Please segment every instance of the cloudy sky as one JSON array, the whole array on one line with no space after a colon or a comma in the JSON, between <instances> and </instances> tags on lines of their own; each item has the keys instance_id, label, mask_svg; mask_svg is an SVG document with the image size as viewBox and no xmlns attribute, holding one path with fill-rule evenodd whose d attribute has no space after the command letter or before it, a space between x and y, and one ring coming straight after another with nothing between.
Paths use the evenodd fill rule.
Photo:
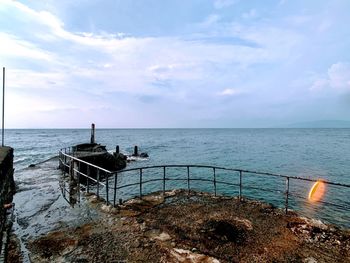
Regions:
<instances>
[{"instance_id":1,"label":"cloudy sky","mask_svg":"<svg viewBox=\"0 0 350 263\"><path fill-rule=\"evenodd\" d=\"M319 120L350 120L350 0L323 1L319 0L106 0L40 0L0 0L0 66L6 67L6 126L14 128L44 128L89 127L93 121L99 128L106 127L120 128L127 127L267 127L282 126L289 123Z\"/></svg>"}]
</instances>

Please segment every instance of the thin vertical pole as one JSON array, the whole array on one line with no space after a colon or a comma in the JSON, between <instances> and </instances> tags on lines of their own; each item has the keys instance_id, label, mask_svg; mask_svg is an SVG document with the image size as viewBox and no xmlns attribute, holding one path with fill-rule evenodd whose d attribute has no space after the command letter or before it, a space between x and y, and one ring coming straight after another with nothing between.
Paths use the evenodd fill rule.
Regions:
<instances>
[{"instance_id":1,"label":"thin vertical pole","mask_svg":"<svg viewBox=\"0 0 350 263\"><path fill-rule=\"evenodd\" d=\"M106 203L108 206L109 200L109 174L107 174L106 179Z\"/></svg>"},{"instance_id":2,"label":"thin vertical pole","mask_svg":"<svg viewBox=\"0 0 350 263\"><path fill-rule=\"evenodd\" d=\"M97 172L97 197L99 197L99 192L100 178L100 173L99 169L96 168Z\"/></svg>"},{"instance_id":3,"label":"thin vertical pole","mask_svg":"<svg viewBox=\"0 0 350 263\"><path fill-rule=\"evenodd\" d=\"M285 201L285 212L287 215L288 211L288 203L289 199L288 201L289 197L289 177L286 177L286 189L285 196L286 194Z\"/></svg>"},{"instance_id":4,"label":"thin vertical pole","mask_svg":"<svg viewBox=\"0 0 350 263\"><path fill-rule=\"evenodd\" d=\"M67 155L66 157L67 152L65 147L64 152L64 175L65 177L65 172L67 160Z\"/></svg>"},{"instance_id":5,"label":"thin vertical pole","mask_svg":"<svg viewBox=\"0 0 350 263\"><path fill-rule=\"evenodd\" d=\"M213 176L214 190L214 196L218 195L217 194L216 179L216 170L214 166L213 171Z\"/></svg>"},{"instance_id":6,"label":"thin vertical pole","mask_svg":"<svg viewBox=\"0 0 350 263\"><path fill-rule=\"evenodd\" d=\"M5 100L5 67L3 67L3 93L2 110L2 146L4 146L4 116Z\"/></svg>"},{"instance_id":7,"label":"thin vertical pole","mask_svg":"<svg viewBox=\"0 0 350 263\"><path fill-rule=\"evenodd\" d=\"M81 200L80 196L81 198L80 193L80 169L81 163L79 160L78 165L77 179L78 183L78 194L79 198L78 196L79 200L79 204L80 202L80 198Z\"/></svg>"},{"instance_id":8,"label":"thin vertical pole","mask_svg":"<svg viewBox=\"0 0 350 263\"><path fill-rule=\"evenodd\" d=\"M142 167L140 170L140 182L139 185L140 183L139 195L141 200L142 196Z\"/></svg>"},{"instance_id":9,"label":"thin vertical pole","mask_svg":"<svg viewBox=\"0 0 350 263\"><path fill-rule=\"evenodd\" d=\"M242 171L239 171L239 199L241 202L242 198Z\"/></svg>"},{"instance_id":10,"label":"thin vertical pole","mask_svg":"<svg viewBox=\"0 0 350 263\"><path fill-rule=\"evenodd\" d=\"M164 165L163 170L163 195L165 195L165 188L166 174L166 168Z\"/></svg>"},{"instance_id":11,"label":"thin vertical pole","mask_svg":"<svg viewBox=\"0 0 350 263\"><path fill-rule=\"evenodd\" d=\"M116 199L117 187L117 181L118 177L117 173L115 173L114 178L114 193L113 204L115 207L116 203Z\"/></svg>"},{"instance_id":12,"label":"thin vertical pole","mask_svg":"<svg viewBox=\"0 0 350 263\"><path fill-rule=\"evenodd\" d=\"M91 166L87 165L87 169L86 176L87 174L86 180L87 178L87 187L86 190L88 194L89 192L89 181L90 171L90 167Z\"/></svg>"},{"instance_id":13,"label":"thin vertical pole","mask_svg":"<svg viewBox=\"0 0 350 263\"><path fill-rule=\"evenodd\" d=\"M188 196L190 193L190 175L189 166L187 166L187 180L188 192Z\"/></svg>"}]
</instances>

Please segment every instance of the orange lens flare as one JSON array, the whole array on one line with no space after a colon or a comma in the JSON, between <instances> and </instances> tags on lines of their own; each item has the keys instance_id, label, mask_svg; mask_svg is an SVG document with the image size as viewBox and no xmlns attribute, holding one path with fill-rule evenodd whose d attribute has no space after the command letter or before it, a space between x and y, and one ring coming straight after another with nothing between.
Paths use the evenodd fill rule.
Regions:
<instances>
[{"instance_id":1,"label":"orange lens flare","mask_svg":"<svg viewBox=\"0 0 350 263\"><path fill-rule=\"evenodd\" d=\"M325 183L321 181L318 181L314 183L309 193L308 197L309 201L313 202L317 202L321 200L325 192Z\"/></svg>"}]
</instances>

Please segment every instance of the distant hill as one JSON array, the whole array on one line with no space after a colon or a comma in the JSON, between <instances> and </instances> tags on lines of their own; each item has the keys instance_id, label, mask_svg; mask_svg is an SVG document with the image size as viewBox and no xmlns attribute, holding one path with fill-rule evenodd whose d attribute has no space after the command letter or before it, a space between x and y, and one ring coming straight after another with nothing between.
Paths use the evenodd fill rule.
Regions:
<instances>
[{"instance_id":1,"label":"distant hill","mask_svg":"<svg viewBox=\"0 0 350 263\"><path fill-rule=\"evenodd\" d=\"M336 120L319 120L317 121L303 122L288 124L290 125L286 125L287 128L350 128L350 121Z\"/></svg>"}]
</instances>

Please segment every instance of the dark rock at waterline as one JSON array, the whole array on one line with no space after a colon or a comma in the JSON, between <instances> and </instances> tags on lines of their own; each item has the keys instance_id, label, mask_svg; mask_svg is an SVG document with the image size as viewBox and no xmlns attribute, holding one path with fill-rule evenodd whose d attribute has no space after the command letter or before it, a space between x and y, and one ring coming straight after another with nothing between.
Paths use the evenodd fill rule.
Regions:
<instances>
[{"instance_id":1,"label":"dark rock at waterline","mask_svg":"<svg viewBox=\"0 0 350 263\"><path fill-rule=\"evenodd\" d=\"M36 167L36 165L35 164L31 164L27 167L32 168Z\"/></svg>"},{"instance_id":2,"label":"dark rock at waterline","mask_svg":"<svg viewBox=\"0 0 350 263\"><path fill-rule=\"evenodd\" d=\"M140 156L142 158L148 158L149 157L148 153L141 153Z\"/></svg>"},{"instance_id":3,"label":"dark rock at waterline","mask_svg":"<svg viewBox=\"0 0 350 263\"><path fill-rule=\"evenodd\" d=\"M95 165L103 168L110 171L115 171L123 169L126 167L126 156L120 153L114 155L107 152L100 152L102 153L89 155L84 156L80 156L79 159L91 163Z\"/></svg>"}]
</instances>

